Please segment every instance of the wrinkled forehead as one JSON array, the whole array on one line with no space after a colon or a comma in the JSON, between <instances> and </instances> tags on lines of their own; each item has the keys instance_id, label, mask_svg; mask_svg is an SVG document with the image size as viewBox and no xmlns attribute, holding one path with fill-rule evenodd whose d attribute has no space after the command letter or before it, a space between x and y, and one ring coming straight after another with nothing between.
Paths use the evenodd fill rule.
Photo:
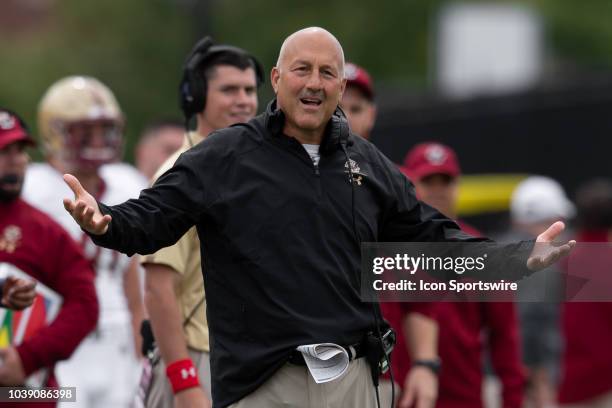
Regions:
<instances>
[{"instance_id":1,"label":"wrinkled forehead","mask_svg":"<svg viewBox=\"0 0 612 408\"><path fill-rule=\"evenodd\" d=\"M288 66L300 62L305 62L311 64L331 66L343 73L344 61L344 55L341 47L336 41L329 37L324 35L303 35L288 39L281 50L279 62L280 66Z\"/></svg>"}]
</instances>

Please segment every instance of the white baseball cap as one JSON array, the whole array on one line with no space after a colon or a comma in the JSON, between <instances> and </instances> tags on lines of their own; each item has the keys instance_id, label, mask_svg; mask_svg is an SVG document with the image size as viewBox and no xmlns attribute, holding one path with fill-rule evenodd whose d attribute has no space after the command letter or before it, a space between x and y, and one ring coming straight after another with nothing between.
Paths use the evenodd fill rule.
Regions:
<instances>
[{"instance_id":1,"label":"white baseball cap","mask_svg":"<svg viewBox=\"0 0 612 408\"><path fill-rule=\"evenodd\" d=\"M524 180L517 186L513 192L511 200L510 209L512 220L519 223L526 224L563 219L567 220L573 217L576 212L574 204L568 199L562 187L558 182L551 178L543 176L533 176Z\"/></svg>"}]
</instances>

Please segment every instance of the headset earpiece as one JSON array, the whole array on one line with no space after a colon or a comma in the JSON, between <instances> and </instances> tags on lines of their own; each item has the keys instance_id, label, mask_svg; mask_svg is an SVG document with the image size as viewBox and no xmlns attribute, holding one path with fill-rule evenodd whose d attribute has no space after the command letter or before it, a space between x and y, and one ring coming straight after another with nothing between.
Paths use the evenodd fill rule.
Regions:
<instances>
[{"instance_id":1,"label":"headset earpiece","mask_svg":"<svg viewBox=\"0 0 612 408\"><path fill-rule=\"evenodd\" d=\"M193 48L186 60L183 70L183 74L179 88L179 100L181 109L187 121L196 114L204 109L205 103L205 97L207 92L206 85L206 81L198 70L202 62L207 55L209 50L214 44L212 38L207 36L200 40Z\"/></svg>"},{"instance_id":2,"label":"headset earpiece","mask_svg":"<svg viewBox=\"0 0 612 408\"><path fill-rule=\"evenodd\" d=\"M347 144L349 139L350 131L350 127L348 121L344 112L340 106L338 106L332 115L332 119L337 130L339 138L339 142L342 144Z\"/></svg>"}]
</instances>

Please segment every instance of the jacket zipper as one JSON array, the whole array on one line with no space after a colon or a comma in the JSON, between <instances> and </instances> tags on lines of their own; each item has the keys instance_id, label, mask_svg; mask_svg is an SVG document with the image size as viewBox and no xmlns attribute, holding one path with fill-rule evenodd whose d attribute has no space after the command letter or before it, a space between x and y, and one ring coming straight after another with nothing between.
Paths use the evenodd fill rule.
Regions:
<instances>
[{"instance_id":1,"label":"jacket zipper","mask_svg":"<svg viewBox=\"0 0 612 408\"><path fill-rule=\"evenodd\" d=\"M297 140L293 139L291 143L287 144L288 150L291 154L293 154L307 165L310 165L313 170L313 174L316 178L316 194L319 199L322 195L322 189L320 177L320 172L319 165L315 165L312 159L306 150Z\"/></svg>"},{"instance_id":2,"label":"jacket zipper","mask_svg":"<svg viewBox=\"0 0 612 408\"><path fill-rule=\"evenodd\" d=\"M315 176L319 177L320 175L319 166L314 164L313 160L312 159L304 147L298 141L294 141L294 145L295 149L293 151L300 159L308 164L313 168L313 172Z\"/></svg>"},{"instance_id":3,"label":"jacket zipper","mask_svg":"<svg viewBox=\"0 0 612 408\"><path fill-rule=\"evenodd\" d=\"M313 173L316 179L316 195L319 200L322 196L322 189L319 165L320 163L321 157L319 158L319 164L316 164L315 164L310 156L304 147L298 141L296 146L299 146L300 152L296 152L300 158L308 160L307 161L313 169Z\"/></svg>"}]
</instances>

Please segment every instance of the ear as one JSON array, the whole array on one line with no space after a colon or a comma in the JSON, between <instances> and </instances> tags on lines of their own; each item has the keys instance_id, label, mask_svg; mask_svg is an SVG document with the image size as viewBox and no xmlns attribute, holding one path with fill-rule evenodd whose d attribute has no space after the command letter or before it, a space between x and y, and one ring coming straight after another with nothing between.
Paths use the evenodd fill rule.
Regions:
<instances>
[{"instance_id":1,"label":"ear","mask_svg":"<svg viewBox=\"0 0 612 408\"><path fill-rule=\"evenodd\" d=\"M340 94L339 96L341 101L344 92L346 88L347 80L346 78L343 78L341 84Z\"/></svg>"},{"instance_id":2,"label":"ear","mask_svg":"<svg viewBox=\"0 0 612 408\"><path fill-rule=\"evenodd\" d=\"M373 103L371 104L370 113L370 119L372 124L372 128L375 123L377 115L377 106Z\"/></svg>"},{"instance_id":3,"label":"ear","mask_svg":"<svg viewBox=\"0 0 612 408\"><path fill-rule=\"evenodd\" d=\"M278 90L278 82L280 78L280 71L278 67L273 67L271 71L270 77L272 86L275 94L277 94Z\"/></svg>"}]
</instances>

